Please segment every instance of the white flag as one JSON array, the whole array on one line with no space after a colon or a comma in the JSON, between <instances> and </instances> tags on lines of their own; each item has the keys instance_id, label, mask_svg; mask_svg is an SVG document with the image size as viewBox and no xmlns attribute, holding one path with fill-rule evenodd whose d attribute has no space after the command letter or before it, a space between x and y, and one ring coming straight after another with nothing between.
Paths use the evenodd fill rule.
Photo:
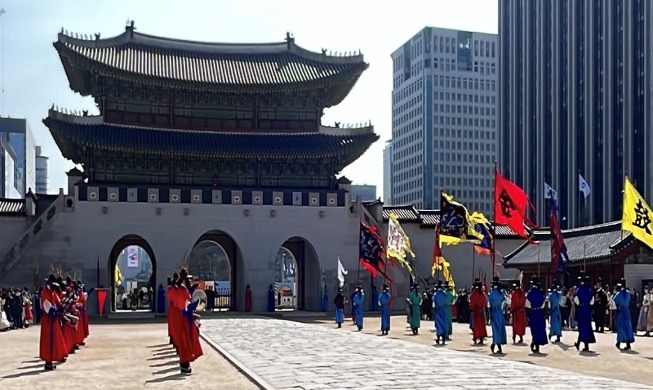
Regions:
<instances>
[{"instance_id":1,"label":"white flag","mask_svg":"<svg viewBox=\"0 0 653 390\"><path fill-rule=\"evenodd\" d=\"M545 182L544 185L544 199L551 199L551 198L557 201L557 191L555 190Z\"/></svg>"},{"instance_id":2,"label":"white flag","mask_svg":"<svg viewBox=\"0 0 653 390\"><path fill-rule=\"evenodd\" d=\"M339 287L341 287L344 285L345 279L346 274L347 276L348 270L347 272L341 262L339 255L338 257L338 277L339 283L340 281Z\"/></svg>"},{"instance_id":3,"label":"white flag","mask_svg":"<svg viewBox=\"0 0 653 390\"><path fill-rule=\"evenodd\" d=\"M582 177L579 172L579 191L583 193L585 199L590 195L591 191L590 187L583 177Z\"/></svg>"}]
</instances>

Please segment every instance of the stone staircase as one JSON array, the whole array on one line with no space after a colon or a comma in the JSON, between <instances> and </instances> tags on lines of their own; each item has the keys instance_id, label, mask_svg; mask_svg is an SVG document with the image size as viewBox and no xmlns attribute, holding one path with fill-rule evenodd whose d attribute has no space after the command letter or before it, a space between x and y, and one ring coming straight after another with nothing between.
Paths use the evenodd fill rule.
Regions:
<instances>
[{"instance_id":1,"label":"stone staircase","mask_svg":"<svg viewBox=\"0 0 653 390\"><path fill-rule=\"evenodd\" d=\"M20 261L30 246L38 236L38 234L53 223L56 216L64 207L64 195L62 190L53 202L42 212L37 213L31 224L21 236L21 237L0 260L0 274L5 275L9 273ZM31 200L26 200L26 207L29 219L29 208Z\"/></svg>"}]
</instances>

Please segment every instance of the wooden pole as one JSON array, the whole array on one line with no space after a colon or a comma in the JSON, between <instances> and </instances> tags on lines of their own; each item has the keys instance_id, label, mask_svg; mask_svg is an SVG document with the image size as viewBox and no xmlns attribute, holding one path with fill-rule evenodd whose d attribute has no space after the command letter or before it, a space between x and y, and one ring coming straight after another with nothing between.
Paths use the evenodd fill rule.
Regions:
<instances>
[{"instance_id":1,"label":"wooden pole","mask_svg":"<svg viewBox=\"0 0 653 390\"><path fill-rule=\"evenodd\" d=\"M541 273L540 272L541 268L540 255L540 248L542 248L538 245L537 259L538 269L538 275L536 276L540 277Z\"/></svg>"},{"instance_id":2,"label":"wooden pole","mask_svg":"<svg viewBox=\"0 0 653 390\"><path fill-rule=\"evenodd\" d=\"M586 243L584 243L583 246L583 261L584 265L583 265L585 273L586 271L587 273L586 256Z\"/></svg>"},{"instance_id":3,"label":"wooden pole","mask_svg":"<svg viewBox=\"0 0 653 390\"><path fill-rule=\"evenodd\" d=\"M580 202L581 202L580 189L580 185L577 192L577 203L578 201L577 208L577 227L584 226L584 222L582 226L581 224L582 212ZM578 181L580 184L580 180L581 172L579 168L578 173Z\"/></svg>"},{"instance_id":4,"label":"wooden pole","mask_svg":"<svg viewBox=\"0 0 653 390\"><path fill-rule=\"evenodd\" d=\"M472 281L473 281L475 274L475 249L473 244L472 246Z\"/></svg>"},{"instance_id":5,"label":"wooden pole","mask_svg":"<svg viewBox=\"0 0 653 390\"><path fill-rule=\"evenodd\" d=\"M496 251L494 239L496 231L496 210L497 188L497 177L498 171L497 166L497 162L495 159L494 166L494 173L495 177L494 184L493 209L492 218L492 223L490 227L491 231L491 254L492 274L494 277L496 258Z\"/></svg>"}]
</instances>

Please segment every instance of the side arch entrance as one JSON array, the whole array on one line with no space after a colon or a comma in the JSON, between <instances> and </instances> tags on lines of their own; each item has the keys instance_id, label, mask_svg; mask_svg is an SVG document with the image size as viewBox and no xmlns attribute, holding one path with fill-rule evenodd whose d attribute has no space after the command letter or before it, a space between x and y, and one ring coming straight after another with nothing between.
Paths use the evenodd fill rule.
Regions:
<instances>
[{"instance_id":1,"label":"side arch entrance","mask_svg":"<svg viewBox=\"0 0 653 390\"><path fill-rule=\"evenodd\" d=\"M315 250L309 241L301 237L292 237L285 241L278 250L275 256L275 288L276 300L275 304L276 310L300 310L319 311L321 306L322 288L319 261Z\"/></svg>"},{"instance_id":2,"label":"side arch entrance","mask_svg":"<svg viewBox=\"0 0 653 390\"><path fill-rule=\"evenodd\" d=\"M239 269L238 265L240 257L239 249L236 243L227 233L220 231L212 231L204 234L198 239L188 257L187 266L188 272L193 276L194 282L198 282L201 288L205 290L208 299L207 310L237 310L237 294L239 287L236 282Z\"/></svg>"},{"instance_id":3,"label":"side arch entrance","mask_svg":"<svg viewBox=\"0 0 653 390\"><path fill-rule=\"evenodd\" d=\"M111 284L111 311L154 311L156 307L156 259L152 248L145 239L137 235L125 235L114 244L109 257L109 272Z\"/></svg>"}]
</instances>

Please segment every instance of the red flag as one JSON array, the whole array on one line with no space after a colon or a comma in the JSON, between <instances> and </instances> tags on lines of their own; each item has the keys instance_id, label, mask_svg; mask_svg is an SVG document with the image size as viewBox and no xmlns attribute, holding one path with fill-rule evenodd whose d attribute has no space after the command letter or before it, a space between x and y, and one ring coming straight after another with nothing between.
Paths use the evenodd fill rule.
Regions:
<instances>
[{"instance_id":1,"label":"red flag","mask_svg":"<svg viewBox=\"0 0 653 390\"><path fill-rule=\"evenodd\" d=\"M527 213L529 207L535 211L535 210L525 192L515 184L501 176L495 168L495 194L494 217L496 225L500 225L507 226L521 237L522 237L533 243L525 230L524 223L535 228L535 224L528 218Z\"/></svg>"},{"instance_id":2,"label":"red flag","mask_svg":"<svg viewBox=\"0 0 653 390\"><path fill-rule=\"evenodd\" d=\"M103 315L104 307L108 293L107 290L98 290L97 294L98 304L98 313L101 318Z\"/></svg>"}]
</instances>

